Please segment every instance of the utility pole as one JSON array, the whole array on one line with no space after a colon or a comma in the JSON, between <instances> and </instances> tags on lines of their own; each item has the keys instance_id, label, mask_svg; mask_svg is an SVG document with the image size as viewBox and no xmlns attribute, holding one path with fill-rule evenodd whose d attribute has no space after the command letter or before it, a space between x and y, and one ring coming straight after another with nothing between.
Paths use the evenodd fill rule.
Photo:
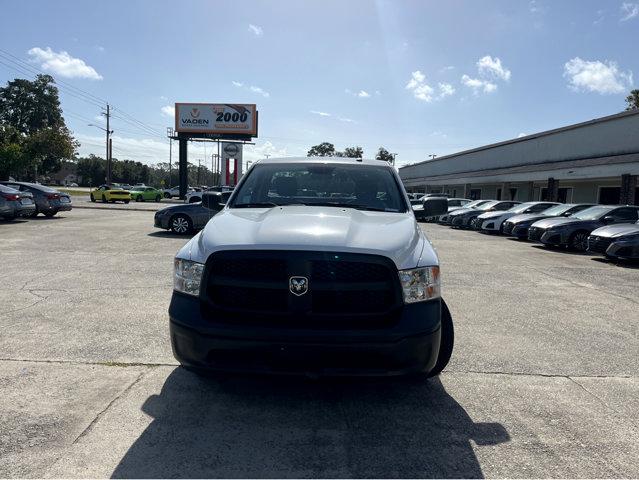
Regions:
<instances>
[{"instance_id":1,"label":"utility pole","mask_svg":"<svg viewBox=\"0 0 639 480\"><path fill-rule=\"evenodd\" d=\"M201 160L202 159L198 158L198 162L197 179L197 186L199 187L201 183L200 180L201 161Z\"/></svg>"},{"instance_id":2,"label":"utility pole","mask_svg":"<svg viewBox=\"0 0 639 480\"><path fill-rule=\"evenodd\" d=\"M171 188L172 176L172 140L174 135L174 131L172 127L167 127L167 138L168 136L170 142L169 159L169 175L167 188Z\"/></svg>"},{"instance_id":3,"label":"utility pole","mask_svg":"<svg viewBox=\"0 0 639 480\"><path fill-rule=\"evenodd\" d=\"M107 102L106 107L106 114L105 112L106 120L106 165L107 163L106 170L106 183L109 184L111 183L111 159L110 152L111 154L110 141L110 134L112 133L110 130L110 106Z\"/></svg>"},{"instance_id":4,"label":"utility pole","mask_svg":"<svg viewBox=\"0 0 639 480\"><path fill-rule=\"evenodd\" d=\"M394 168L395 164L395 162L396 156L399 154L397 153L391 153L393 159L392 161L392 165Z\"/></svg>"}]
</instances>

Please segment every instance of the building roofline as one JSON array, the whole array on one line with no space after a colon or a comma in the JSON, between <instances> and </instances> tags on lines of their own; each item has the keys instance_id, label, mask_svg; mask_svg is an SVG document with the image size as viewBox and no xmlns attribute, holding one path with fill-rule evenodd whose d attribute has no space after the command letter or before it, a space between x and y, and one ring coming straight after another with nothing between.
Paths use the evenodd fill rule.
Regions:
<instances>
[{"instance_id":1,"label":"building roofline","mask_svg":"<svg viewBox=\"0 0 639 480\"><path fill-rule=\"evenodd\" d=\"M611 115L597 118L575 124L544 131L522 137L499 142L478 147L422 161L401 167L399 170L425 164L433 163L481 151L495 148L511 144L528 141L533 139L551 135L562 132L572 130L621 118L635 115L639 115L639 109L635 109Z\"/></svg>"}]
</instances>

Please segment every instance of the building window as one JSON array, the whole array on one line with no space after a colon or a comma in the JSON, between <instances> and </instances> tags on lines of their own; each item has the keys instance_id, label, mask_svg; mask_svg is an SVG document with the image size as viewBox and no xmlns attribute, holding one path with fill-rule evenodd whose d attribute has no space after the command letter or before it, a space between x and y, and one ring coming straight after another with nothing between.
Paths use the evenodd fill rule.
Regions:
<instances>
[{"instance_id":1,"label":"building window","mask_svg":"<svg viewBox=\"0 0 639 480\"><path fill-rule=\"evenodd\" d=\"M481 189L470 189L470 194L469 198L472 200L476 200L481 199Z\"/></svg>"},{"instance_id":2,"label":"building window","mask_svg":"<svg viewBox=\"0 0 639 480\"><path fill-rule=\"evenodd\" d=\"M599 194L598 203L602 204L613 205L619 204L620 200L621 187L599 187Z\"/></svg>"},{"instance_id":3,"label":"building window","mask_svg":"<svg viewBox=\"0 0 639 480\"><path fill-rule=\"evenodd\" d=\"M559 187L558 190L558 196L557 201L561 203L569 203L572 201L573 191L573 187ZM540 195L539 199L542 201L549 201L547 189L545 186L540 189Z\"/></svg>"}]
</instances>

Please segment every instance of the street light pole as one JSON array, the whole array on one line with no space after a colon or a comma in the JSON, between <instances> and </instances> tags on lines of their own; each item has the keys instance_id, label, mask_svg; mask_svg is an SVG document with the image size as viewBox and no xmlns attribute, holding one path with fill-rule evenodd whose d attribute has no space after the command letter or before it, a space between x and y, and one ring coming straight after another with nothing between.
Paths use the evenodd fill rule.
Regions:
<instances>
[{"instance_id":1,"label":"street light pole","mask_svg":"<svg viewBox=\"0 0 639 480\"><path fill-rule=\"evenodd\" d=\"M110 133L109 129L110 125L110 107L107 102L106 109L106 158L107 162L106 175L106 183L109 184L111 183L111 158L110 137Z\"/></svg>"}]
</instances>

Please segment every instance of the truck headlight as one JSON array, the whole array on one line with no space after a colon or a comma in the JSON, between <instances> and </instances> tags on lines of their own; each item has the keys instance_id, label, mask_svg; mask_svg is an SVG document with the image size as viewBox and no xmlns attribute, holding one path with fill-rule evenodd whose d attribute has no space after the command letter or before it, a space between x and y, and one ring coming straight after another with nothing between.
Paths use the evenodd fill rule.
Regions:
<instances>
[{"instance_id":1,"label":"truck headlight","mask_svg":"<svg viewBox=\"0 0 639 480\"><path fill-rule=\"evenodd\" d=\"M176 258L174 262L174 290L183 293L195 296L198 296L200 291L201 280L204 268L203 264L183 259Z\"/></svg>"},{"instance_id":2,"label":"truck headlight","mask_svg":"<svg viewBox=\"0 0 639 480\"><path fill-rule=\"evenodd\" d=\"M403 292L404 303L413 303L438 298L441 296L440 275L439 266L432 266L420 268L399 271L399 276Z\"/></svg>"}]
</instances>

